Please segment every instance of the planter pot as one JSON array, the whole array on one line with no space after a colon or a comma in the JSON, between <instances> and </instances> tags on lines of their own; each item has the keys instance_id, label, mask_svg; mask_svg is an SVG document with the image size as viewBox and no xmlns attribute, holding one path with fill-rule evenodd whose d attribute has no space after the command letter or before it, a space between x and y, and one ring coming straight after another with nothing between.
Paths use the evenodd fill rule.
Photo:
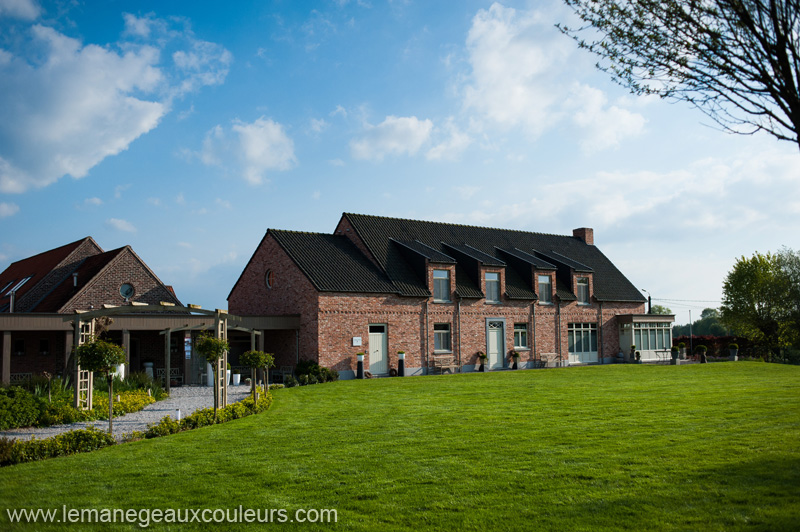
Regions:
<instances>
[{"instance_id":1,"label":"planter pot","mask_svg":"<svg viewBox=\"0 0 800 532\"><path fill-rule=\"evenodd\" d=\"M730 359L732 361L737 361L738 359L738 349L729 349Z\"/></svg>"},{"instance_id":2,"label":"planter pot","mask_svg":"<svg viewBox=\"0 0 800 532\"><path fill-rule=\"evenodd\" d=\"M485 372L485 364L483 360L481 360L480 363L478 370L478 372Z\"/></svg>"},{"instance_id":3,"label":"planter pot","mask_svg":"<svg viewBox=\"0 0 800 532\"><path fill-rule=\"evenodd\" d=\"M230 383L231 381L231 370L226 370L226 382Z\"/></svg>"},{"instance_id":4,"label":"planter pot","mask_svg":"<svg viewBox=\"0 0 800 532\"><path fill-rule=\"evenodd\" d=\"M512 365L512 369L516 370L517 368L518 370L518 359L515 358Z\"/></svg>"},{"instance_id":5,"label":"planter pot","mask_svg":"<svg viewBox=\"0 0 800 532\"><path fill-rule=\"evenodd\" d=\"M234 373L232 377L233 379L233 385L235 386L239 386L240 384L241 375L237 373Z\"/></svg>"}]
</instances>

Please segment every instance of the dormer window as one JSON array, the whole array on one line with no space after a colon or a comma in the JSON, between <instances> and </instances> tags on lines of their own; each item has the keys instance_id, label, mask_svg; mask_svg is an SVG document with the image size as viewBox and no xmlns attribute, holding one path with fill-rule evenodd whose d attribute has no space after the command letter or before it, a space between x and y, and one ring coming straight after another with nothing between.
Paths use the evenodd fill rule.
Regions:
<instances>
[{"instance_id":1,"label":"dormer window","mask_svg":"<svg viewBox=\"0 0 800 532\"><path fill-rule=\"evenodd\" d=\"M552 304L552 296L551 277L548 275L538 275L538 295L540 304Z\"/></svg>"},{"instance_id":2,"label":"dormer window","mask_svg":"<svg viewBox=\"0 0 800 532\"><path fill-rule=\"evenodd\" d=\"M578 304L585 305L589 305L589 281L588 277L578 277L576 281L577 288L576 293L578 301Z\"/></svg>"},{"instance_id":3,"label":"dormer window","mask_svg":"<svg viewBox=\"0 0 800 532\"><path fill-rule=\"evenodd\" d=\"M500 303L500 273L488 272L485 274L486 296L486 301L492 303Z\"/></svg>"},{"instance_id":4,"label":"dormer window","mask_svg":"<svg viewBox=\"0 0 800 532\"><path fill-rule=\"evenodd\" d=\"M450 302L450 270L443 270L435 269L433 272L433 291L434 301L441 302Z\"/></svg>"}]
</instances>

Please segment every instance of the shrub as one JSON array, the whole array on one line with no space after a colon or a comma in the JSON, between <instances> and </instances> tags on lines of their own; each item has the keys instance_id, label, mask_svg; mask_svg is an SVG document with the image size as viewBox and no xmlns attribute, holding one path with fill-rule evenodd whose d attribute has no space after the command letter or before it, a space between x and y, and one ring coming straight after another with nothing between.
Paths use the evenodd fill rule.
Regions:
<instances>
[{"instance_id":1,"label":"shrub","mask_svg":"<svg viewBox=\"0 0 800 532\"><path fill-rule=\"evenodd\" d=\"M37 399L29 392L18 386L14 386L6 388L0 388L0 430L29 426L34 424L39 416L39 409Z\"/></svg>"},{"instance_id":2,"label":"shrub","mask_svg":"<svg viewBox=\"0 0 800 532\"><path fill-rule=\"evenodd\" d=\"M296 371L300 384L310 384L330 382L338 380L339 375L337 371L321 366L315 362L308 360L300 360L297 365ZM307 379L303 379L303 376L307 376Z\"/></svg>"},{"instance_id":3,"label":"shrub","mask_svg":"<svg viewBox=\"0 0 800 532\"><path fill-rule=\"evenodd\" d=\"M128 391L114 395L113 412L114 416L122 415L127 413L136 412L155 402L154 398L147 395L147 391L142 390ZM96 419L108 419L108 397L100 395L94 398L93 403L93 409L95 412ZM115 400L119 394L121 401Z\"/></svg>"},{"instance_id":4,"label":"shrub","mask_svg":"<svg viewBox=\"0 0 800 532\"><path fill-rule=\"evenodd\" d=\"M90 452L116 443L112 436L93 427L81 430L75 430L63 433L54 437L40 440L35 438L27 441L11 440L4 438L0 439L0 465L4 466L84 452Z\"/></svg>"},{"instance_id":5,"label":"shrub","mask_svg":"<svg viewBox=\"0 0 800 532\"><path fill-rule=\"evenodd\" d=\"M181 423L173 419L169 416L165 416L159 423L149 426L145 433L145 438L153 438L173 434L179 432L181 429Z\"/></svg>"},{"instance_id":6,"label":"shrub","mask_svg":"<svg viewBox=\"0 0 800 532\"><path fill-rule=\"evenodd\" d=\"M285 387L290 388L298 386L298 381L292 376L290 375L285 377Z\"/></svg>"}]
</instances>

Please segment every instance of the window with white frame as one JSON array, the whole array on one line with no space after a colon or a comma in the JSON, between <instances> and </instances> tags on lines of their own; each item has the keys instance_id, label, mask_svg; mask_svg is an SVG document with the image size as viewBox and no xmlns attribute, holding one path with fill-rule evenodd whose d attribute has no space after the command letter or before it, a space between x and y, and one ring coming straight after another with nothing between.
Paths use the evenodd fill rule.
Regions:
<instances>
[{"instance_id":1,"label":"window with white frame","mask_svg":"<svg viewBox=\"0 0 800 532\"><path fill-rule=\"evenodd\" d=\"M486 295L486 302L499 303L500 301L500 277L499 273L489 272L485 273Z\"/></svg>"},{"instance_id":2,"label":"window with white frame","mask_svg":"<svg viewBox=\"0 0 800 532\"><path fill-rule=\"evenodd\" d=\"M568 349L569 353L597 353L597 325L594 323L568 323Z\"/></svg>"},{"instance_id":3,"label":"window with white frame","mask_svg":"<svg viewBox=\"0 0 800 532\"><path fill-rule=\"evenodd\" d=\"M588 305L589 303L589 281L588 277L577 277L577 296L579 304Z\"/></svg>"},{"instance_id":4,"label":"window with white frame","mask_svg":"<svg viewBox=\"0 0 800 532\"><path fill-rule=\"evenodd\" d=\"M433 272L433 285L434 301L450 302L450 270L443 270L435 269Z\"/></svg>"},{"instance_id":5,"label":"window with white frame","mask_svg":"<svg viewBox=\"0 0 800 532\"><path fill-rule=\"evenodd\" d=\"M633 337L633 343L637 346L637 350L663 350L670 349L671 345L671 324L668 322L635 322L633 325L634 336Z\"/></svg>"},{"instance_id":6,"label":"window with white frame","mask_svg":"<svg viewBox=\"0 0 800 532\"><path fill-rule=\"evenodd\" d=\"M451 351L451 332L449 323L440 323L438 324L434 324L434 351Z\"/></svg>"},{"instance_id":7,"label":"window with white frame","mask_svg":"<svg viewBox=\"0 0 800 532\"><path fill-rule=\"evenodd\" d=\"M551 277L548 275L538 275L538 294L540 303L548 304L552 304L552 296Z\"/></svg>"},{"instance_id":8,"label":"window with white frame","mask_svg":"<svg viewBox=\"0 0 800 532\"><path fill-rule=\"evenodd\" d=\"M528 349L528 323L514 323L514 347L518 349Z\"/></svg>"}]
</instances>

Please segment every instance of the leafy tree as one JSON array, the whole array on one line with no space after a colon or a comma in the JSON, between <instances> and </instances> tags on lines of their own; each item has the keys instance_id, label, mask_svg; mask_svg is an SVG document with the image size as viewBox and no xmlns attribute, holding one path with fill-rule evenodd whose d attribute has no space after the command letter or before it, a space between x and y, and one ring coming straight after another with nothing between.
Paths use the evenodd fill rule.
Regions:
<instances>
[{"instance_id":1,"label":"leafy tree","mask_svg":"<svg viewBox=\"0 0 800 532\"><path fill-rule=\"evenodd\" d=\"M218 363L219 361L229 349L229 345L227 341L215 337L209 334L203 334L199 336L196 345L196 349L206 360L211 365L214 378L214 388L213 392L214 398L214 419L216 423L219 402L219 386Z\"/></svg>"},{"instance_id":2,"label":"leafy tree","mask_svg":"<svg viewBox=\"0 0 800 532\"><path fill-rule=\"evenodd\" d=\"M750 258L742 257L734 265L723 284L722 320L738 333L758 343L772 348L789 345L797 340L798 296L800 292L800 285L795 267L800 263L800 256L788 249L784 249L780 254L761 254L757 252Z\"/></svg>"},{"instance_id":3,"label":"leafy tree","mask_svg":"<svg viewBox=\"0 0 800 532\"><path fill-rule=\"evenodd\" d=\"M246 366L250 367L253 371L252 388L254 402L258 400L256 388L255 370L260 369L265 369L266 380L266 390L269 391L269 383L268 372L269 368L274 366L274 355L270 353L265 353L261 351L253 350L243 353L240 357L240 362Z\"/></svg>"},{"instance_id":4,"label":"leafy tree","mask_svg":"<svg viewBox=\"0 0 800 532\"><path fill-rule=\"evenodd\" d=\"M597 67L611 76L614 81L640 95L651 94L692 104L729 132L752 134L761 129L779 139L800 144L800 2L793 0L563 0L586 25L576 29L558 25L562 32L573 37L581 46L602 58ZM588 32L589 40L581 37Z\"/></svg>"},{"instance_id":5,"label":"leafy tree","mask_svg":"<svg viewBox=\"0 0 800 532\"><path fill-rule=\"evenodd\" d=\"M113 375L114 367L125 362L125 352L122 347L107 341L96 338L81 345L77 349L78 363L82 369L94 372L98 372L106 376L108 386L109 402L109 434L112 434L113 414Z\"/></svg>"},{"instance_id":6,"label":"leafy tree","mask_svg":"<svg viewBox=\"0 0 800 532\"><path fill-rule=\"evenodd\" d=\"M665 315L669 315L673 314L671 309L661 305L652 305L651 310L651 314Z\"/></svg>"},{"instance_id":7,"label":"leafy tree","mask_svg":"<svg viewBox=\"0 0 800 532\"><path fill-rule=\"evenodd\" d=\"M715 337L728 336L730 331L721 323L719 309L707 308L701 312L701 318L692 322L691 327L687 324L673 327L673 337L693 335L698 336L711 336Z\"/></svg>"}]
</instances>

